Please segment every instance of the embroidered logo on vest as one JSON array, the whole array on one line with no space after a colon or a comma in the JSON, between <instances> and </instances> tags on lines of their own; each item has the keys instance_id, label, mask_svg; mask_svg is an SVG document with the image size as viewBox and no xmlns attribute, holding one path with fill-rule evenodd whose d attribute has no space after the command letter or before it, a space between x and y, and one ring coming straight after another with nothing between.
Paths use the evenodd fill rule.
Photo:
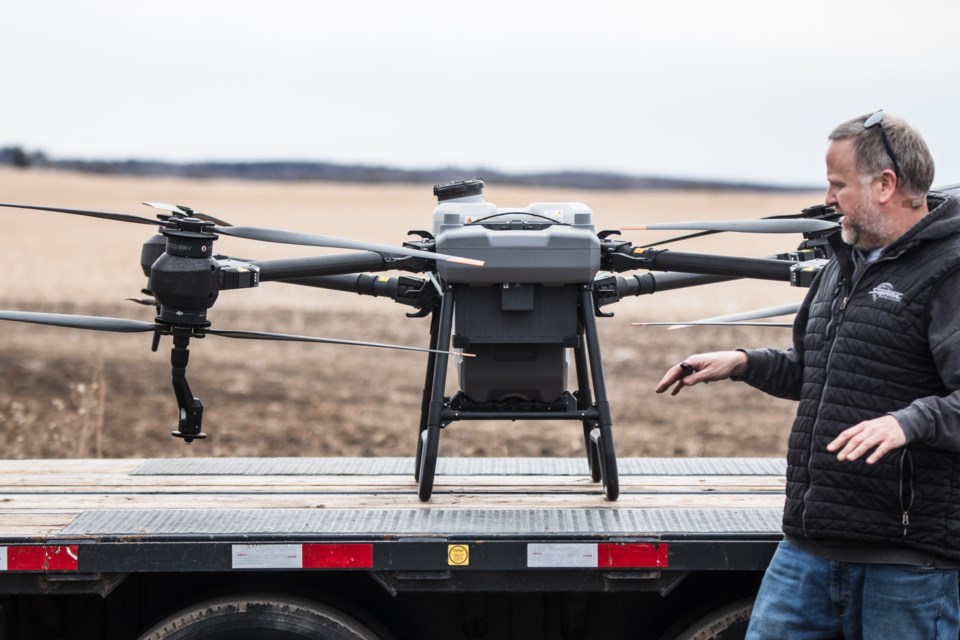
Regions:
<instances>
[{"instance_id":1,"label":"embroidered logo on vest","mask_svg":"<svg viewBox=\"0 0 960 640\"><path fill-rule=\"evenodd\" d=\"M903 294L895 290L889 282L885 282L876 286L874 289L869 292L875 303L878 299L887 300L897 303L901 303Z\"/></svg>"}]
</instances>

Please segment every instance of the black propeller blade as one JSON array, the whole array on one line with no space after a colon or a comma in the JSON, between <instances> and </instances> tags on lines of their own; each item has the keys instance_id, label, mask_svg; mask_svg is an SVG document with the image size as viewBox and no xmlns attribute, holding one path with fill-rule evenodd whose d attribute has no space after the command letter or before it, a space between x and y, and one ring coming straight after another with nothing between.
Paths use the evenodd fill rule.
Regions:
<instances>
[{"instance_id":1,"label":"black propeller blade","mask_svg":"<svg viewBox=\"0 0 960 640\"><path fill-rule=\"evenodd\" d=\"M0 310L0 320L12 321L68 328L125 333L150 332L169 328L165 326L136 320L108 317ZM197 328L195 336L212 335L229 338L336 344L444 354L474 357L474 354L461 353L417 347L369 342L252 331L226 330L218 330L207 328Z\"/></svg>"},{"instance_id":2,"label":"black propeller blade","mask_svg":"<svg viewBox=\"0 0 960 640\"><path fill-rule=\"evenodd\" d=\"M693 321L680 324L672 322L650 322L630 323L635 326L667 326L671 329L676 329L691 326L740 326L763 327L769 327L788 328L793 326L793 323L754 322L720 322L698 321Z\"/></svg>"},{"instance_id":3,"label":"black propeller blade","mask_svg":"<svg viewBox=\"0 0 960 640\"><path fill-rule=\"evenodd\" d=\"M65 213L71 214L117 221L129 222L143 224L148 224L152 226L163 225L164 223L155 219L150 219L128 214L123 214L58 207L5 203L0 203L0 207L5 207L38 210Z\"/></svg>"},{"instance_id":4,"label":"black propeller blade","mask_svg":"<svg viewBox=\"0 0 960 640\"><path fill-rule=\"evenodd\" d=\"M0 310L0 320L4 320L70 328L112 332L131 333L153 331L160 327L157 324L128 319L79 315Z\"/></svg>"},{"instance_id":5,"label":"black propeller blade","mask_svg":"<svg viewBox=\"0 0 960 640\"><path fill-rule=\"evenodd\" d=\"M696 321L682 322L647 322L631 323L635 326L669 326L671 330L692 326L719 326L723 325L756 326L793 327L793 323L747 322L753 320L795 314L800 308L801 304L790 304L708 318Z\"/></svg>"},{"instance_id":6,"label":"black propeller blade","mask_svg":"<svg viewBox=\"0 0 960 640\"><path fill-rule=\"evenodd\" d=\"M250 227L231 227L227 228L215 227L213 231L225 235L241 238L275 243L371 251L379 253L399 254L436 260L442 260L476 266L482 266L484 261L387 245L346 239L330 236L266 228Z\"/></svg>"},{"instance_id":7,"label":"black propeller blade","mask_svg":"<svg viewBox=\"0 0 960 640\"><path fill-rule=\"evenodd\" d=\"M660 223L621 227L624 230L671 230L714 231L753 233L809 233L833 229L837 227L836 223L822 220L808 219L757 219L753 220L736 220Z\"/></svg>"},{"instance_id":8,"label":"black propeller blade","mask_svg":"<svg viewBox=\"0 0 960 640\"><path fill-rule=\"evenodd\" d=\"M176 217L190 217L211 222L219 226L226 227L232 226L231 224L208 214L197 212L190 208L182 205L178 205L156 202L144 202L143 204L161 210L170 212Z\"/></svg>"},{"instance_id":9,"label":"black propeller blade","mask_svg":"<svg viewBox=\"0 0 960 640\"><path fill-rule=\"evenodd\" d=\"M722 322L726 322L752 320L796 314L802 305L798 303L793 304L783 305L719 316L702 319L701 322L707 322L711 321Z\"/></svg>"},{"instance_id":10,"label":"black propeller blade","mask_svg":"<svg viewBox=\"0 0 960 640\"><path fill-rule=\"evenodd\" d=\"M456 353L447 351L382 343L367 342L305 336L253 331L223 330L205 329L204 333L228 338L262 340L284 341L337 344L359 346L437 353L451 355L460 355L468 357L475 357L475 354L465 353Z\"/></svg>"},{"instance_id":11,"label":"black propeller blade","mask_svg":"<svg viewBox=\"0 0 960 640\"><path fill-rule=\"evenodd\" d=\"M810 219L833 220L838 217L833 208L822 205L816 205L798 213L772 215L761 218L761 220L776 220L799 219L803 218ZM636 248L649 248L666 244L683 241L724 232L717 230L707 230L659 241L655 243L639 246Z\"/></svg>"},{"instance_id":12,"label":"black propeller blade","mask_svg":"<svg viewBox=\"0 0 960 640\"><path fill-rule=\"evenodd\" d=\"M475 266L483 266L483 261L462 257L376 243L371 243L321 235L265 228L250 227L212 226L204 230L230 236L268 242L332 248L350 249L452 262ZM0 207L20 208L65 213L112 220L170 227L176 228L177 223L167 220L153 220L132 215L58 207L4 203L0 203Z\"/></svg>"},{"instance_id":13,"label":"black propeller blade","mask_svg":"<svg viewBox=\"0 0 960 640\"><path fill-rule=\"evenodd\" d=\"M154 307L158 304L155 299L139 298L126 298L125 300L141 305Z\"/></svg>"}]
</instances>

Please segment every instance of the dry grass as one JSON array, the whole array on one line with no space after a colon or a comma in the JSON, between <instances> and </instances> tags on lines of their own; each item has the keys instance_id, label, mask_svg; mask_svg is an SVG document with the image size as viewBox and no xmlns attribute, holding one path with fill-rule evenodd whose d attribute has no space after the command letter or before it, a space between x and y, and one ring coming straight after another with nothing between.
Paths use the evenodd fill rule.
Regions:
<instances>
[{"instance_id":1,"label":"dry grass","mask_svg":"<svg viewBox=\"0 0 960 640\"><path fill-rule=\"evenodd\" d=\"M423 362L421 355L351 348L226 341L210 338L192 346L190 382L207 407L206 426L216 436L187 450L199 455L411 455L417 427ZM600 321L620 455L776 455L782 452L793 406L728 382L685 392L685 398L659 398L650 390L666 366L697 350L783 343L790 338L784 330L710 329L673 332L628 326L630 320L687 319L800 300L803 293L784 284L752 281L721 284L627 300L614 307L617 317ZM175 404L169 388L168 346L151 355L144 336L119 336L8 324L0 328L0 457L43 457L179 455L185 450L166 435L175 425ZM430 185L290 184L84 176L36 171L0 170L0 201L55 205L153 215L137 203L153 200L186 204L237 224L281 227L399 245L410 229L429 228L434 201ZM141 242L152 232L148 227L47 213L2 209L4 249L0 252L0 307L152 318L151 309L123 303L146 283L138 267ZM269 283L257 290L223 293L210 316L218 326L293 332L342 338L426 345L427 322L403 317L407 308L382 299ZM817 194L638 192L591 192L488 185L487 199L504 207L534 201L584 201L593 209L599 229L666 220L745 218L791 212L816 203ZM440 455L580 455L580 428L559 423L462 423L447 429ZM726 234L677 245L677 250L760 256L792 248L795 238ZM312 254L315 250L220 238L217 252L262 259ZM629 238L639 244L661 240L672 233L632 233Z\"/></svg>"}]
</instances>

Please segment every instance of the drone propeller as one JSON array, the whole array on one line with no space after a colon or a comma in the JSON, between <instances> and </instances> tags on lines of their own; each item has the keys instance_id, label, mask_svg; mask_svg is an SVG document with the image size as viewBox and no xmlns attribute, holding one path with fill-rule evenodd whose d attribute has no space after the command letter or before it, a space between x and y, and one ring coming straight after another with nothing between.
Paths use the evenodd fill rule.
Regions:
<instances>
[{"instance_id":1,"label":"drone propeller","mask_svg":"<svg viewBox=\"0 0 960 640\"><path fill-rule=\"evenodd\" d=\"M719 316L704 319L701 321L711 321L724 322L751 320L796 314L802 305L798 303L793 304L785 305Z\"/></svg>"},{"instance_id":2,"label":"drone propeller","mask_svg":"<svg viewBox=\"0 0 960 640\"><path fill-rule=\"evenodd\" d=\"M475 266L483 266L483 261L456 256L382 244L351 240L330 236L255 227L209 226L203 230L241 238L276 243L359 250L423 258L431 260L446 261ZM0 203L2 207L20 208L57 212L141 224L158 225L174 229L179 228L177 223L170 220L153 220L133 215L57 207L4 203ZM182 207L172 207L181 211Z\"/></svg>"},{"instance_id":3,"label":"drone propeller","mask_svg":"<svg viewBox=\"0 0 960 640\"><path fill-rule=\"evenodd\" d=\"M799 213L781 214L761 217L760 220L816 219L821 220L835 221L839 217L834 209L825 205L816 205L805 209ZM656 242L651 244L636 247L644 249L671 243L678 242L715 234L724 232L719 230L705 230Z\"/></svg>"},{"instance_id":4,"label":"drone propeller","mask_svg":"<svg viewBox=\"0 0 960 640\"><path fill-rule=\"evenodd\" d=\"M382 343L356 341L275 333L254 331L222 330L208 329L203 330L204 334L214 335L228 338L262 340L285 341L336 344L371 347L427 352L448 355L455 355L474 358L476 354L460 352L456 352Z\"/></svg>"},{"instance_id":5,"label":"drone propeller","mask_svg":"<svg viewBox=\"0 0 960 640\"><path fill-rule=\"evenodd\" d=\"M798 302L793 304L784 305L712 317L702 319L696 322L737 322L770 318L787 315L792 315L798 312L801 306ZM681 327L688 323L682 323Z\"/></svg>"},{"instance_id":6,"label":"drone propeller","mask_svg":"<svg viewBox=\"0 0 960 640\"><path fill-rule=\"evenodd\" d=\"M129 333L153 331L159 329L159 325L142 321L128 319L94 316L0 310L0 320L12 321L68 328L113 332Z\"/></svg>"},{"instance_id":7,"label":"drone propeller","mask_svg":"<svg viewBox=\"0 0 960 640\"><path fill-rule=\"evenodd\" d=\"M211 222L219 226L226 227L232 226L231 224L207 214L194 211L192 208L182 205L175 205L157 202L144 202L143 204L157 209L170 212L176 217L182 218L189 217Z\"/></svg>"},{"instance_id":8,"label":"drone propeller","mask_svg":"<svg viewBox=\"0 0 960 640\"><path fill-rule=\"evenodd\" d=\"M398 248L383 244L358 241L328 236L266 228L250 227L239 227L221 228L217 227L213 230L220 234L241 238L276 243L371 251L379 253L393 253L446 261L476 266L481 266L485 263L479 260L403 248Z\"/></svg>"},{"instance_id":9,"label":"drone propeller","mask_svg":"<svg viewBox=\"0 0 960 640\"><path fill-rule=\"evenodd\" d=\"M112 332L129 333L163 331L170 326L129 319L94 316L0 310L0 320L13 321L68 328ZM207 328L196 328L194 336L214 335L227 338L320 343L393 349L474 357L475 354L454 352L402 345L304 336L256 331L218 330Z\"/></svg>"},{"instance_id":10,"label":"drone propeller","mask_svg":"<svg viewBox=\"0 0 960 640\"><path fill-rule=\"evenodd\" d=\"M726 325L791 327L793 323L745 322L759 319L794 314L799 310L801 304L791 304L708 318L697 321L683 322L661 322L631 323L635 326L669 326L671 330L694 326L715 326Z\"/></svg>"},{"instance_id":11,"label":"drone propeller","mask_svg":"<svg viewBox=\"0 0 960 640\"><path fill-rule=\"evenodd\" d=\"M812 219L758 219L754 220L738 220L659 223L621 227L622 230L679 230L725 232L760 233L810 233L829 230L836 228L837 224L829 221Z\"/></svg>"},{"instance_id":12,"label":"drone propeller","mask_svg":"<svg viewBox=\"0 0 960 640\"><path fill-rule=\"evenodd\" d=\"M129 301L140 305L147 306L155 307L157 305L157 301L155 299L141 298L126 298L125 301Z\"/></svg>"},{"instance_id":13,"label":"drone propeller","mask_svg":"<svg viewBox=\"0 0 960 640\"><path fill-rule=\"evenodd\" d=\"M785 328L792 327L793 323L755 322L732 322L728 321L724 322L712 321L692 321L680 324L669 322L646 322L630 323L635 326L668 326L670 330L693 326L740 326L763 327L772 327Z\"/></svg>"},{"instance_id":14,"label":"drone propeller","mask_svg":"<svg viewBox=\"0 0 960 640\"><path fill-rule=\"evenodd\" d=\"M6 203L0 203L0 206L5 207L47 211L64 213L110 220L144 224L155 226L160 225L165 227L165 222L133 215L59 207Z\"/></svg>"}]
</instances>

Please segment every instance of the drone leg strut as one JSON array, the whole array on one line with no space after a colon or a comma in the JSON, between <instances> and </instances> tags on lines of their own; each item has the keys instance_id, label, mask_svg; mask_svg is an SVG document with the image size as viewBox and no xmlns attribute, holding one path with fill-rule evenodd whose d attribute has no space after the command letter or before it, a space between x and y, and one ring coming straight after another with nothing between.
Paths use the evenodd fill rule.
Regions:
<instances>
[{"instance_id":1,"label":"drone leg strut","mask_svg":"<svg viewBox=\"0 0 960 640\"><path fill-rule=\"evenodd\" d=\"M418 442L419 465L418 490L419 499L424 502L428 501L432 493L437 460L444 402L445 386L449 357L435 357L432 379L430 383L430 395L425 428L421 427L420 438ZM454 288L446 287L441 301L436 339L436 347L445 350L450 349L454 311Z\"/></svg>"},{"instance_id":2,"label":"drone leg strut","mask_svg":"<svg viewBox=\"0 0 960 640\"><path fill-rule=\"evenodd\" d=\"M583 328L590 373L596 396L596 406L599 417L597 424L590 432L590 439L598 454L604 494L608 500L615 501L619 496L619 483L616 458L612 432L612 417L607 395L600 353L599 335L594 307L595 302L590 287L585 286L581 292L581 300L579 308Z\"/></svg>"},{"instance_id":3,"label":"drone leg strut","mask_svg":"<svg viewBox=\"0 0 960 640\"><path fill-rule=\"evenodd\" d=\"M584 345L583 329L582 323L579 330L580 336L580 345L574 349L575 364L578 387L576 395L578 411L586 411L591 408L592 400L586 349ZM598 423L594 420L582 420L584 442L591 478L595 482L599 482L601 478L601 472L599 452L591 436L592 431L596 428Z\"/></svg>"},{"instance_id":4,"label":"drone leg strut","mask_svg":"<svg viewBox=\"0 0 960 640\"><path fill-rule=\"evenodd\" d=\"M434 372L438 355L436 352L440 315L436 308L431 314L429 347L432 351L428 355L427 365L421 404L421 413L414 470L414 479L419 481L421 460L423 449L423 434L427 431L428 417Z\"/></svg>"}]
</instances>

